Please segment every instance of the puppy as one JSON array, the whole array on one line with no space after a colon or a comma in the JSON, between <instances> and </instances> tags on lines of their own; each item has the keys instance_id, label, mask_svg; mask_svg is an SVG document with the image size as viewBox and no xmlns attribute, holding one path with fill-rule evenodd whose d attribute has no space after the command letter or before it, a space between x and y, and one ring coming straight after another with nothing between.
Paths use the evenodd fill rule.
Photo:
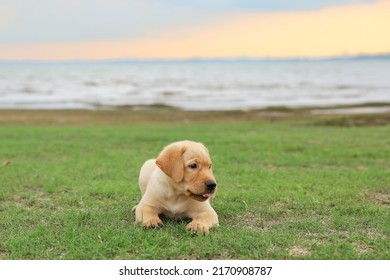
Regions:
<instances>
[{"instance_id":1,"label":"puppy","mask_svg":"<svg viewBox=\"0 0 390 280\"><path fill-rule=\"evenodd\" d=\"M179 141L171 144L165 147L160 154L157 159L152 159L145 162L140 171L139 180L139 184L142 195L141 200L138 205L134 207L136 219L136 221L141 222L145 228L162 227L163 223L159 216L162 215L169 218L189 218L193 220L187 225L187 230L192 232L207 233L212 226L218 225L218 216L210 204L209 199L213 197L216 191L217 184L212 171L212 163L207 149L203 144L190 141Z\"/></svg>"}]
</instances>

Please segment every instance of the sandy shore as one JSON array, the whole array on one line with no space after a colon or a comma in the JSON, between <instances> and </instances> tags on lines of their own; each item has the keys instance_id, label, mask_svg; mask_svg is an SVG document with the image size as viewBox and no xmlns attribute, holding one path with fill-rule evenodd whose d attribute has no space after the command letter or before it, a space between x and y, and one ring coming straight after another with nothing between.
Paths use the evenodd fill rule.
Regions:
<instances>
[{"instance_id":1,"label":"sandy shore","mask_svg":"<svg viewBox=\"0 0 390 280\"><path fill-rule=\"evenodd\" d=\"M127 109L103 110L0 110L0 124L51 125L120 125L155 124L173 123L210 122L220 122L261 120L274 119L279 119L286 115L285 113L265 115L259 112L244 112L240 111L220 112L203 112L193 111L189 112L167 108L158 108L154 109L137 110Z\"/></svg>"},{"instance_id":2,"label":"sandy shore","mask_svg":"<svg viewBox=\"0 0 390 280\"><path fill-rule=\"evenodd\" d=\"M199 122L203 123L224 122L240 122L244 121L265 122L275 121L298 120L314 121L316 123L320 123L338 125L343 125L343 122L350 124L365 125L385 125L390 124L390 105L386 104L380 104L354 107L314 108L297 109L275 108L262 110L240 111L184 111L167 107L125 108L120 108L101 110L0 110L0 125L12 124L31 125L126 125L149 124L180 123L186 123Z\"/></svg>"}]
</instances>

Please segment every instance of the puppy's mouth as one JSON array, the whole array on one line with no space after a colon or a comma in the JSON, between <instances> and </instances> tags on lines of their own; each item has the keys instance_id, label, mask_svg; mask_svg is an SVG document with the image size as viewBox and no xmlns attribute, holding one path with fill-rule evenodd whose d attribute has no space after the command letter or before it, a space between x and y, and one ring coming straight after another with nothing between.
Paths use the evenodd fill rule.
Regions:
<instances>
[{"instance_id":1,"label":"puppy's mouth","mask_svg":"<svg viewBox=\"0 0 390 280\"><path fill-rule=\"evenodd\" d=\"M199 201L205 201L209 198L213 198L214 197L214 193L209 193L199 194L195 194L190 192L189 195L192 199Z\"/></svg>"}]
</instances>

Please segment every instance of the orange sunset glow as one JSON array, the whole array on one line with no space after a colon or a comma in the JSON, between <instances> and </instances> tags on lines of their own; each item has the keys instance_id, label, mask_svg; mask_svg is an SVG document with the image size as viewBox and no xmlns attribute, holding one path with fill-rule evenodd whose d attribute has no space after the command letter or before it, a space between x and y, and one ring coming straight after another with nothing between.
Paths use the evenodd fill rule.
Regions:
<instances>
[{"instance_id":1,"label":"orange sunset glow","mask_svg":"<svg viewBox=\"0 0 390 280\"><path fill-rule=\"evenodd\" d=\"M382 0L373 3L347 4L332 6L310 11L232 12L217 17L210 22L203 24L165 28L147 32L142 37L125 39L87 40L47 42L26 42L20 43L14 42L0 43L0 60L63 60L82 59L91 60L129 58L144 59L155 58L168 59L200 57L305 57L320 57L346 55L390 53L390 0ZM7 28L11 23L11 14L1 28ZM1 9L3 15L7 14L6 9Z\"/></svg>"}]
</instances>

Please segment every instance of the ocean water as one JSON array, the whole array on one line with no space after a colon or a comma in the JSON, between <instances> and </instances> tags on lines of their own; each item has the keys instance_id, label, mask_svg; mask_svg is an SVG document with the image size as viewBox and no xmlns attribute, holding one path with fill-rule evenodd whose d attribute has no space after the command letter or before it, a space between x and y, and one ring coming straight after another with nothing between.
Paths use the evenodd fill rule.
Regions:
<instances>
[{"instance_id":1,"label":"ocean water","mask_svg":"<svg viewBox=\"0 0 390 280\"><path fill-rule=\"evenodd\" d=\"M299 107L349 105L390 102L390 59L337 59L339 60L279 61L201 61L150 62L36 63L0 63L0 109L82 109L109 108L119 106L135 106L166 105L188 110L233 110L260 109L270 107Z\"/></svg>"}]
</instances>

